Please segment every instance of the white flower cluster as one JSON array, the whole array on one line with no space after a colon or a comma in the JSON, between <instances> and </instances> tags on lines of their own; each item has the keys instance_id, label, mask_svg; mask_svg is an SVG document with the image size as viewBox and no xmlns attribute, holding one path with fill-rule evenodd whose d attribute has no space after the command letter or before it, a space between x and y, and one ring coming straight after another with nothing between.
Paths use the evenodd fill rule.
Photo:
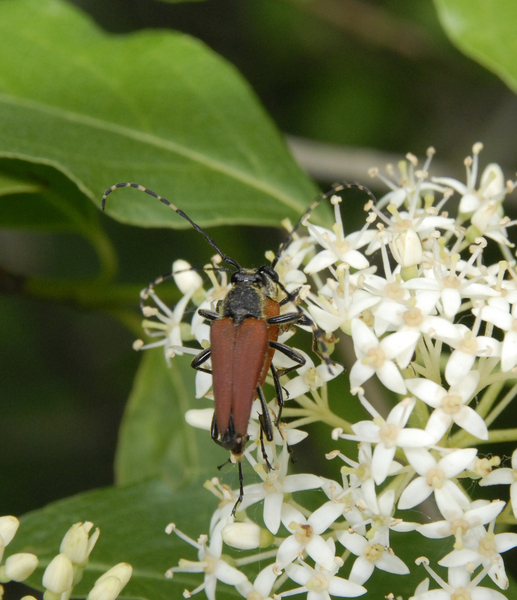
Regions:
<instances>
[{"instance_id":1,"label":"white flower cluster","mask_svg":"<svg viewBox=\"0 0 517 600\"><path fill-rule=\"evenodd\" d=\"M474 144L472 157L466 158L467 183L428 175L434 149L429 149L422 169L412 154L382 176L375 168L370 174L381 179L391 190L377 202L366 203L366 224L360 231L345 234L340 207L344 200L337 194L331 198L336 218L331 230L306 222L308 235L296 234L277 266L281 282L289 291L302 286L299 296L332 350L338 330L352 337L356 359L349 373L351 389L370 417L353 425L333 414L324 383L342 371L308 361L295 376L281 379L289 398L283 415L295 417L270 444L262 440L272 469L268 471L262 452L257 411L253 412L249 432L253 441L245 453L261 481L244 488L244 500L235 518L230 514L238 494L213 480L208 486L222 500L211 521L208 535L193 541L171 524L168 528L197 549L198 561L183 560L168 572L204 573L204 582L185 597L204 589L209 600L215 600L217 581L233 586L248 600L306 594L309 600L360 596L375 569L403 575L410 570L390 546L390 532L416 532L443 547L444 538L453 540L453 549L437 562L448 571L448 583L434 572L425 557L413 558L426 569L440 588L429 590L429 578L414 591L414 600L482 599L495 600L506 598L499 590L479 586L486 575L503 591L509 586L501 554L517 545L517 534L504 531L517 523L517 449L509 467L496 468L503 462L498 456L482 457L475 444L517 440L517 429L495 429L491 426L517 395L517 273L507 231L514 223L504 213L503 202L516 183L505 181L499 165L491 164L478 176L480 144ZM171 312L151 289L146 291L157 307L145 307L145 328L161 338L152 344L136 343L137 348L163 345L168 355L200 352L183 344L195 338L204 349L209 346L210 328L196 312L190 326L181 322L189 300L210 311L228 290L226 271L207 270L213 287L205 293L201 278L184 263L176 262L175 279L185 297ZM333 439L358 442L357 462L337 449L326 456L343 461L339 482L311 474L288 475L288 448L305 437L296 427L321 420L333 427ZM392 402L391 410L379 411L367 399L363 384L375 375L384 388L382 402ZM509 486L510 501L479 499L480 486ZM304 490L319 490L324 500L316 510L301 505ZM213 410L188 412L188 422L208 429ZM197 397L210 395L211 375L198 372L196 385ZM419 522L406 521L404 512L418 505L431 515ZM245 509L263 501L263 519L257 524ZM251 583L245 571L253 561L267 564ZM223 552L223 544L251 552L231 559ZM286 367L283 355L273 358L279 368ZM285 331L280 341L286 340L293 332ZM288 578L300 586L291 589ZM501 258L493 263L494 250Z\"/></svg>"},{"instance_id":2,"label":"white flower cluster","mask_svg":"<svg viewBox=\"0 0 517 600\"><path fill-rule=\"evenodd\" d=\"M49 564L45 570L42 581L45 591L43 596L44 600L69 600L74 587L82 578L84 569L88 563L90 553L93 549L100 534L98 527L91 536L89 534L93 526L92 522L75 523L65 535L60 546L60 552ZM88 595L87 600L115 600L129 580L132 574L132 567L126 563L120 563L102 575L97 581ZM5 583L12 581L20 582L26 580L35 571L39 561L36 555L28 553L16 553L7 558L4 565L0 567L0 582ZM19 520L12 516L0 517L0 564L4 549L13 538L19 526ZM35 600L34 596L24 596L21 600ZM3 588L0 584L0 598L3 593Z\"/></svg>"}]
</instances>

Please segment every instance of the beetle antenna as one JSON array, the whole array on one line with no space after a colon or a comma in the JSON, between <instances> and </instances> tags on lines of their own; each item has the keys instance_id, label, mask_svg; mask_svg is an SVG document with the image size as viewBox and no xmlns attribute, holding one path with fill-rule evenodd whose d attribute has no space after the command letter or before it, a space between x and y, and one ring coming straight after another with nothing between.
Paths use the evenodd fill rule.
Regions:
<instances>
[{"instance_id":1,"label":"beetle antenna","mask_svg":"<svg viewBox=\"0 0 517 600\"><path fill-rule=\"evenodd\" d=\"M169 201L151 190L137 183L123 182L112 185L103 195L101 207L104 211L106 202L107 196L118 188L131 187L148 194L152 196L171 208L173 210L179 215L190 223L196 231L200 233L205 239L220 255L223 261L241 271L241 267L237 261L223 253L213 239L198 225L184 212Z\"/></svg>"},{"instance_id":2,"label":"beetle antenna","mask_svg":"<svg viewBox=\"0 0 517 600\"><path fill-rule=\"evenodd\" d=\"M334 184L331 189L318 197L309 207L293 228L287 237L282 243L276 255L271 264L271 268L274 269L282 254L291 242L294 235L304 222L308 218L312 212L322 201L332 197L336 193L349 189L358 189L364 192L376 203L376 199L373 193L366 187L357 183L348 183L344 182Z\"/></svg>"}]
</instances>

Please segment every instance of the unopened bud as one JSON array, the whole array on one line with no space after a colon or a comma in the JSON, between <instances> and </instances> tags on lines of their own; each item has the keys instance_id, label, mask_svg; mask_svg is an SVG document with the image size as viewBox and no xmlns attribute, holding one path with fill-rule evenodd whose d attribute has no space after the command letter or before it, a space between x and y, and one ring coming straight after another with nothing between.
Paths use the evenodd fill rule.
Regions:
<instances>
[{"instance_id":1,"label":"unopened bud","mask_svg":"<svg viewBox=\"0 0 517 600\"><path fill-rule=\"evenodd\" d=\"M201 277L197 272L193 271L191 266L186 260L178 259L173 264L172 271L174 275L174 280L177 286L183 294L195 291L203 285L203 281Z\"/></svg>"},{"instance_id":2,"label":"unopened bud","mask_svg":"<svg viewBox=\"0 0 517 600\"><path fill-rule=\"evenodd\" d=\"M247 550L267 547L271 545L274 539L271 533L267 530L262 529L254 523L240 522L234 522L226 526L221 533L223 541L228 545L235 548L243 550Z\"/></svg>"},{"instance_id":3,"label":"unopened bud","mask_svg":"<svg viewBox=\"0 0 517 600\"><path fill-rule=\"evenodd\" d=\"M13 555L6 559L4 569L5 576L8 580L20 582L28 578L35 570L38 564L38 558L34 554L26 553L19 553Z\"/></svg>"},{"instance_id":4,"label":"unopened bud","mask_svg":"<svg viewBox=\"0 0 517 600\"><path fill-rule=\"evenodd\" d=\"M420 264L422 261L422 248L421 241L417 233L412 229L407 229L407 230L394 236L391 246L393 257L402 267L408 267Z\"/></svg>"},{"instance_id":5,"label":"unopened bud","mask_svg":"<svg viewBox=\"0 0 517 600\"><path fill-rule=\"evenodd\" d=\"M44 573L42 583L45 588L54 594L61 594L71 588L74 576L72 563L68 557L64 554L59 554L49 564Z\"/></svg>"},{"instance_id":6,"label":"unopened bud","mask_svg":"<svg viewBox=\"0 0 517 600\"><path fill-rule=\"evenodd\" d=\"M119 563L110 569L105 573L96 581L95 586L99 585L106 580L111 577L115 577L119 579L121 583L122 589L127 584L131 577L133 572L132 566L128 563Z\"/></svg>"},{"instance_id":7,"label":"unopened bud","mask_svg":"<svg viewBox=\"0 0 517 600\"><path fill-rule=\"evenodd\" d=\"M60 552L66 555L75 565L80 565L86 562L100 534L98 527L89 539L89 533L94 523L88 522L82 523L80 522L73 525L64 537L60 547Z\"/></svg>"},{"instance_id":8,"label":"unopened bud","mask_svg":"<svg viewBox=\"0 0 517 600\"><path fill-rule=\"evenodd\" d=\"M3 546L7 546L11 542L14 537L19 526L19 522L17 518L13 516L4 516L0 518L0 537L2 538Z\"/></svg>"},{"instance_id":9,"label":"unopened bud","mask_svg":"<svg viewBox=\"0 0 517 600\"><path fill-rule=\"evenodd\" d=\"M102 583L95 585L87 596L87 600L113 600L117 598L122 589L121 581L115 576L107 577Z\"/></svg>"}]
</instances>

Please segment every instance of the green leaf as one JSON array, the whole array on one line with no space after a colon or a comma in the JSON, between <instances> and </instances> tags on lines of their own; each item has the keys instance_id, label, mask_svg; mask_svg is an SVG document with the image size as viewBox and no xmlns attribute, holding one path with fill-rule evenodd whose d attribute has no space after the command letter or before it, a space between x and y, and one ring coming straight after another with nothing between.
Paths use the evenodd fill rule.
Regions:
<instances>
[{"instance_id":1,"label":"green leaf","mask_svg":"<svg viewBox=\"0 0 517 600\"><path fill-rule=\"evenodd\" d=\"M513 0L499 0L495 2L488 2L484 0L434 0L443 27L453 42L467 55L498 75L510 88L517 92L517 37L514 32L517 21L517 3Z\"/></svg>"},{"instance_id":2,"label":"green leaf","mask_svg":"<svg viewBox=\"0 0 517 600\"><path fill-rule=\"evenodd\" d=\"M175 491L162 482L152 481L129 487L107 488L84 493L49 505L42 509L29 513L22 518L19 531L9 546L6 556L19 552L33 552L41 559L38 568L28 583L40 590L43 571L59 550L62 537L74 523L88 520L101 529L101 535L92 553L82 581L74 590L74 597L84 597L100 575L119 562L129 562L134 569L132 578L121 597L155 600L167 600L180 597L185 588L194 589L202 580L199 575L177 574L173 580L166 580L163 573L182 557L197 561L197 551L174 535L167 536L164 532L166 525L172 521L187 534L196 539L201 532L208 533L209 515L217 506L217 500L201 486Z\"/></svg>"},{"instance_id":3,"label":"green leaf","mask_svg":"<svg viewBox=\"0 0 517 600\"><path fill-rule=\"evenodd\" d=\"M19 194L32 193L38 192L42 190L42 186L29 181L25 178L8 175L0 172L0 196Z\"/></svg>"},{"instance_id":4,"label":"green leaf","mask_svg":"<svg viewBox=\"0 0 517 600\"><path fill-rule=\"evenodd\" d=\"M88 236L90 232L98 230L98 212L92 204L71 180L54 168L43 164L32 164L17 160L0 159L0 172L6 183L5 191L0 193L0 225L4 227L55 231L72 230Z\"/></svg>"},{"instance_id":5,"label":"green leaf","mask_svg":"<svg viewBox=\"0 0 517 600\"><path fill-rule=\"evenodd\" d=\"M116 460L116 478L119 483L132 484L154 477L161 477L173 487L179 487L186 482L214 476L217 472L216 467L226 461L229 454L216 446L208 431L197 430L185 422L184 413L191 408L203 408L210 405L209 401L195 400L195 371L189 366L193 356L176 356L167 368L163 348L145 351L125 412L120 431Z\"/></svg>"},{"instance_id":6,"label":"green leaf","mask_svg":"<svg viewBox=\"0 0 517 600\"><path fill-rule=\"evenodd\" d=\"M278 225L283 217L297 217L315 196L316 188L292 160L281 137L246 83L234 68L198 41L180 33L150 31L127 35L105 35L84 14L61 0L5 0L0 3L0 62L3 68L0 83L0 156L51 165L70 178L85 195L98 205L104 189L119 181L136 181L169 198L202 225L233 222ZM110 196L106 211L119 221L144 226L188 227L187 223L154 199L135 190L124 190Z\"/></svg>"}]
</instances>

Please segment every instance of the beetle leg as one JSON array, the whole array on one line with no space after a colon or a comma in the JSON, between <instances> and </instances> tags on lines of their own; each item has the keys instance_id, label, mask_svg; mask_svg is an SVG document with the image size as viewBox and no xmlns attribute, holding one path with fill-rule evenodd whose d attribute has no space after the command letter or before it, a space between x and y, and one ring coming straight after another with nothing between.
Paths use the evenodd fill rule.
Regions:
<instances>
[{"instance_id":1,"label":"beetle leg","mask_svg":"<svg viewBox=\"0 0 517 600\"><path fill-rule=\"evenodd\" d=\"M243 485L243 481L242 462L240 461L238 462L239 476L239 496L232 510L232 516L235 516L236 511L239 504L242 503L244 495Z\"/></svg>"},{"instance_id":2,"label":"beetle leg","mask_svg":"<svg viewBox=\"0 0 517 600\"><path fill-rule=\"evenodd\" d=\"M265 433L268 441L273 441L273 434L269 412L268 406L262 390L260 386L257 386L257 393L261 403L262 409L262 415L260 415L261 426Z\"/></svg>"},{"instance_id":3,"label":"beetle leg","mask_svg":"<svg viewBox=\"0 0 517 600\"><path fill-rule=\"evenodd\" d=\"M215 411L214 414L211 425L211 436L214 441L219 444L219 433L215 416ZM220 466L219 469L221 468Z\"/></svg>"},{"instance_id":4,"label":"beetle leg","mask_svg":"<svg viewBox=\"0 0 517 600\"><path fill-rule=\"evenodd\" d=\"M277 371L272 363L270 367L272 377L274 382L276 398L278 403L279 409L278 415L275 421L275 425L281 434L279 427L281 416L282 411L284 404L283 388L280 382L279 376Z\"/></svg>"},{"instance_id":5,"label":"beetle leg","mask_svg":"<svg viewBox=\"0 0 517 600\"><path fill-rule=\"evenodd\" d=\"M303 313L294 312L290 313L287 313L272 317L267 320L267 324L282 325L288 323L298 322L304 317Z\"/></svg>"},{"instance_id":6,"label":"beetle leg","mask_svg":"<svg viewBox=\"0 0 517 600\"><path fill-rule=\"evenodd\" d=\"M213 321L217 320L221 318L221 316L219 313L202 309L198 309L198 314L208 320Z\"/></svg>"},{"instance_id":7,"label":"beetle leg","mask_svg":"<svg viewBox=\"0 0 517 600\"><path fill-rule=\"evenodd\" d=\"M270 341L269 344L270 347L281 352L286 356L298 364L278 371L278 375L283 375L298 369L298 368L306 364L306 359L299 353L292 348L286 345L279 342L274 341Z\"/></svg>"},{"instance_id":8,"label":"beetle leg","mask_svg":"<svg viewBox=\"0 0 517 600\"><path fill-rule=\"evenodd\" d=\"M199 354L195 356L191 363L191 367L199 371L207 373L212 374L211 370L201 367L201 365L207 361L210 357L211 353L211 348L207 348L199 353Z\"/></svg>"},{"instance_id":9,"label":"beetle leg","mask_svg":"<svg viewBox=\"0 0 517 600\"><path fill-rule=\"evenodd\" d=\"M260 440L261 450L262 456L266 464L266 468L267 472L271 471L273 468L270 463L268 459L268 456L265 447L263 435L264 433L264 424L263 420L262 415L259 415L260 429Z\"/></svg>"}]
</instances>

